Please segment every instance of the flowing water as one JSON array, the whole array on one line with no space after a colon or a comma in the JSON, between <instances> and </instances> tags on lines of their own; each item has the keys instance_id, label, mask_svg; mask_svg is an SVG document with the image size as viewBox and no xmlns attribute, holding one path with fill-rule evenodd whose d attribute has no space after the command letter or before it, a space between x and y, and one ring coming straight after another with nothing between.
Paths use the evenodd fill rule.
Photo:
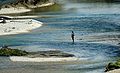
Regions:
<instances>
[{"instance_id":1,"label":"flowing water","mask_svg":"<svg viewBox=\"0 0 120 73\"><path fill-rule=\"evenodd\" d=\"M35 19L44 23L43 26L37 29L32 31L29 33L14 35L4 36L0 36L0 47L4 44L10 45L10 47L18 48L23 50L32 51L48 50L55 49L61 50L70 53L74 54L77 57L85 61L81 61L81 63L71 64L57 64L49 65L29 63L14 63L12 62L8 59L4 57L0 57L0 73L9 72L14 73L18 72L27 73L104 73L105 67L108 63L114 61L119 58L120 54L120 49L119 45L120 41L120 4L112 3L80 3L74 2L64 1L62 5L62 9L58 11L52 11L50 10L46 12L26 13L29 15L37 15L44 16L41 18L35 18ZM75 35L75 44L72 44L71 35L71 31L74 31Z\"/></svg>"}]
</instances>

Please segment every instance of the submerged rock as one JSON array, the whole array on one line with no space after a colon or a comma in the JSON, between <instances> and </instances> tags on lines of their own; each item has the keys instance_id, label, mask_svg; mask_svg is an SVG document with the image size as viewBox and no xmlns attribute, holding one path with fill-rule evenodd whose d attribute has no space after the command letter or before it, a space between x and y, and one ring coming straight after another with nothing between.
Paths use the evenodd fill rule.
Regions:
<instances>
[{"instance_id":1,"label":"submerged rock","mask_svg":"<svg viewBox=\"0 0 120 73\"><path fill-rule=\"evenodd\" d=\"M52 50L48 51L44 51L34 52L30 52L28 55L28 57L73 57L75 55L71 54L65 53L61 51L57 50Z\"/></svg>"}]
</instances>

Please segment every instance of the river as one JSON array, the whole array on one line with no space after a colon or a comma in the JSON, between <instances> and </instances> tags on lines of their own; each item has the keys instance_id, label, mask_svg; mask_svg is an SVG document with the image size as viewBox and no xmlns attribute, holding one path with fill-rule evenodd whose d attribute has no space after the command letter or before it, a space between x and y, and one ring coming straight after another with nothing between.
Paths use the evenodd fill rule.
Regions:
<instances>
[{"instance_id":1,"label":"river","mask_svg":"<svg viewBox=\"0 0 120 73\"><path fill-rule=\"evenodd\" d=\"M26 13L29 15L37 15L44 16L41 18L35 18L35 19L44 23L42 27L39 28L28 33L13 35L4 36L0 36L0 47L4 44L10 45L10 47L17 48L24 50L31 51L36 51L47 50L56 49L64 51L70 53L74 54L76 57L80 58L82 62L81 63L73 64L55 64L49 65L30 63L14 63L4 57L0 57L0 72L3 73L14 73L18 72L23 73L104 73L105 67L109 62L112 62L118 59L119 59L120 53L120 44L119 46L120 40L120 4L116 3L85 3L75 2L66 1L62 2L62 9L53 11L50 10L46 12L38 12ZM71 31L74 31L75 35L75 44L72 44L71 35Z\"/></svg>"}]
</instances>

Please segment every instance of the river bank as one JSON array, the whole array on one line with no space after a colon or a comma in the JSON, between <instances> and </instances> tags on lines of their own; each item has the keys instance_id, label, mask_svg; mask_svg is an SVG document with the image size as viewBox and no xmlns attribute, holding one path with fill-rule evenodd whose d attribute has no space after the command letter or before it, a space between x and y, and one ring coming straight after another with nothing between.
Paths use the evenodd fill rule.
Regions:
<instances>
[{"instance_id":1,"label":"river bank","mask_svg":"<svg viewBox=\"0 0 120 73\"><path fill-rule=\"evenodd\" d=\"M41 8L51 6L55 4L54 2L48 2L50 3L45 3L40 5L36 5L36 6L29 5L28 8L24 7L25 6L13 7L8 7L6 8L4 7L0 9L0 15L7 14L12 14L19 13L23 13L32 11L32 9L37 8Z\"/></svg>"}]
</instances>

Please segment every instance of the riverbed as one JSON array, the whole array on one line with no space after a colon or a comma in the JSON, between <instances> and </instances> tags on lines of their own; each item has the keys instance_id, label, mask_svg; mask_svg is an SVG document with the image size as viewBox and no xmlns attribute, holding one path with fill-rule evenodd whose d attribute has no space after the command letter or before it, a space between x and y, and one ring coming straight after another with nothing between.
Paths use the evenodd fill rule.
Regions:
<instances>
[{"instance_id":1,"label":"riverbed","mask_svg":"<svg viewBox=\"0 0 120 73\"><path fill-rule=\"evenodd\" d=\"M70 64L51 64L31 63L22 63L18 62L18 63L11 62L8 58L2 57L0 57L0 72L3 73L14 73L18 72L27 73L104 73L105 67L108 63L116 60L119 59L120 53L120 25L120 4L112 3L73 3L68 1L68 2L62 4L62 9L57 11L52 11L50 10L46 12L38 12L26 13L29 15L38 15L42 17L38 18L33 18L44 23L42 27L39 28L28 33L13 35L4 36L0 36L0 47L4 44L8 45L11 47L29 51L35 51L48 50L55 49L70 53L74 55L82 60L82 62ZM71 32L74 31L75 35L75 42L76 43L72 44L71 36Z\"/></svg>"}]
</instances>

